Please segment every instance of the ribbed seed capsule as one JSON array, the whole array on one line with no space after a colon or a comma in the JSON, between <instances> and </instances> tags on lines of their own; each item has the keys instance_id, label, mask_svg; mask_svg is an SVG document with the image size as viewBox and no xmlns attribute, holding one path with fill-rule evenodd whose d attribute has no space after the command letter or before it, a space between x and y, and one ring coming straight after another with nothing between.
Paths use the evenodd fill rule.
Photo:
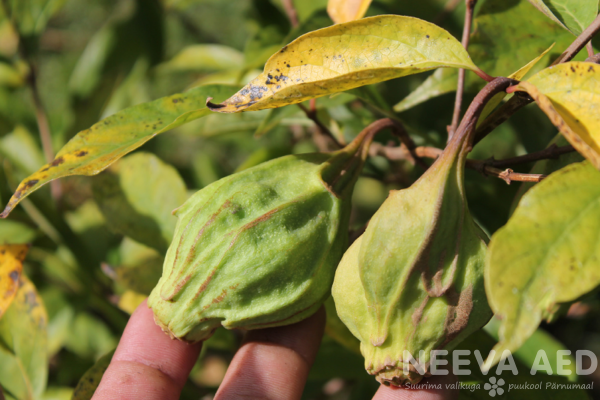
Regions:
<instances>
[{"instance_id":1,"label":"ribbed seed capsule","mask_svg":"<svg viewBox=\"0 0 600 400\"><path fill-rule=\"evenodd\" d=\"M217 327L255 329L289 324L302 320L316 311L329 294L335 269L347 245L347 233L352 189L366 157L366 149L371 138L361 135L344 149L330 154L290 155L267 162L222 179L199 191L174 213L179 219L174 238L168 250L161 279L147 301L154 313L156 322L173 337L192 342L208 339Z\"/></svg>"},{"instance_id":2,"label":"ribbed seed capsule","mask_svg":"<svg viewBox=\"0 0 600 400\"><path fill-rule=\"evenodd\" d=\"M491 316L484 289L483 270L487 239L470 215L465 197L463 180L466 139L454 139L440 157L417 182L405 190L393 191L373 217L362 237L357 240L345 254L337 270L332 291L339 316L361 342L361 352L365 358L367 371L383 383L397 385L419 382L424 375L428 375L431 351L438 349L451 350L464 338L485 324ZM417 362L417 366L410 363L410 356Z\"/></svg>"}]
</instances>

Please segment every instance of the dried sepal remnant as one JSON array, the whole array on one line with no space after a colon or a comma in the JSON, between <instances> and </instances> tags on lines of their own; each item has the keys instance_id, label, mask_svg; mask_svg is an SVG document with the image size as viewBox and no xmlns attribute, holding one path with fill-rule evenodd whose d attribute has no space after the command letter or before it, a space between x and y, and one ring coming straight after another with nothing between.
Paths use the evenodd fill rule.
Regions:
<instances>
[{"instance_id":1,"label":"dried sepal remnant","mask_svg":"<svg viewBox=\"0 0 600 400\"><path fill-rule=\"evenodd\" d=\"M352 189L366 157L369 139L362 135L345 148L330 154L317 153L285 156L237 173L213 183L195 194L174 213L179 218L174 237L166 256L161 279L150 295L148 304L153 310L157 324L171 336L189 342L201 341L211 336L217 327L252 329L290 324L302 320L316 311L329 294L335 269L346 247Z\"/></svg>"},{"instance_id":2,"label":"dried sepal remnant","mask_svg":"<svg viewBox=\"0 0 600 400\"><path fill-rule=\"evenodd\" d=\"M308 99L344 91L366 85L442 67L465 68L484 75L473 63L465 49L451 34L435 25L412 17L384 15L332 26L305 34L281 49L268 60L262 73L237 93L221 104L207 103L210 109L217 112L231 113L280 107L285 105L298 103Z\"/></svg>"},{"instance_id":3,"label":"dried sepal remnant","mask_svg":"<svg viewBox=\"0 0 600 400\"><path fill-rule=\"evenodd\" d=\"M469 212L464 192L463 179L464 166L468 144L466 138L455 137L441 155L423 176L408 189L393 191L371 220L364 234L346 253L336 273L333 292L339 316L361 342L361 352L365 358L366 370L384 384L397 386L407 383L416 383L428 374L431 351L439 349L450 350L471 333L483 326L491 316L484 289L483 272L487 238L473 220ZM407 358L407 353L418 360L420 367L412 366Z\"/></svg>"}]
</instances>

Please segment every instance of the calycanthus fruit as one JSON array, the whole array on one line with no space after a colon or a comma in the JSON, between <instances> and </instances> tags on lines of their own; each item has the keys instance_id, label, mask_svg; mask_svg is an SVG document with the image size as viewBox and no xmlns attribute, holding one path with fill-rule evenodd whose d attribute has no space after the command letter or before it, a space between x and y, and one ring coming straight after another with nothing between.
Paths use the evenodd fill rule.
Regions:
<instances>
[{"instance_id":1,"label":"calycanthus fruit","mask_svg":"<svg viewBox=\"0 0 600 400\"><path fill-rule=\"evenodd\" d=\"M492 315L488 305L484 288L483 271L487 237L476 224L469 213L463 183L464 164L468 145L466 136L453 138L443 153L418 181L405 190L393 191L373 217L364 233L346 252L337 270L332 292L339 316L361 343L361 351L364 357L367 371L383 384L399 386L407 383L414 384L429 374L431 350L450 350L467 336L484 325Z\"/></svg>"},{"instance_id":2,"label":"calycanthus fruit","mask_svg":"<svg viewBox=\"0 0 600 400\"><path fill-rule=\"evenodd\" d=\"M371 137L362 134L345 148L330 154L320 153L285 156L229 176L211 184L195 194L174 213L179 218L174 237L167 253L161 278L148 300L158 325L173 337L190 342L200 341L209 338L217 327L252 329L286 325L302 320L316 311L329 294L335 269L346 247L351 193L366 156Z\"/></svg>"}]
</instances>

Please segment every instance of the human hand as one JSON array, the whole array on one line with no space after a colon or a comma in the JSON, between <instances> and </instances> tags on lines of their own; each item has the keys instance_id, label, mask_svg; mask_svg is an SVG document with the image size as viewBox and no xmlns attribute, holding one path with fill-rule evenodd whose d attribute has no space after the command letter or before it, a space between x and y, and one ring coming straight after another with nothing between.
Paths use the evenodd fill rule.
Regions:
<instances>
[{"instance_id":1,"label":"human hand","mask_svg":"<svg viewBox=\"0 0 600 400\"><path fill-rule=\"evenodd\" d=\"M225 377L216 394L215 400L244 399L262 399L285 400L300 399L310 368L314 361L325 327L325 313L322 307L316 314L296 324L280 327L249 331L246 335L243 343L230 364ZM94 395L93 400L137 399L144 400L170 400L178 399L182 388L200 352L201 343L191 345L168 338L154 322L152 312L144 301L131 316L113 358ZM458 398L458 391L443 389L438 390L396 389L382 385L372 400L449 400ZM446 384L455 382L456 378L452 376L435 376L426 381L444 388Z\"/></svg>"}]
</instances>

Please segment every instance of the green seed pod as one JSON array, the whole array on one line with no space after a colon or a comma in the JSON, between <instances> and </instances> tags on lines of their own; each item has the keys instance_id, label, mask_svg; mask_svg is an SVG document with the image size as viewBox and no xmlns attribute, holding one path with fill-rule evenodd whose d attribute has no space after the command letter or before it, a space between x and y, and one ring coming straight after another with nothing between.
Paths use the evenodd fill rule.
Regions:
<instances>
[{"instance_id":1,"label":"green seed pod","mask_svg":"<svg viewBox=\"0 0 600 400\"><path fill-rule=\"evenodd\" d=\"M152 308L157 324L173 337L190 342L200 341L210 337L217 327L252 329L292 324L309 316L317 310L329 294L335 269L347 245L347 233L352 189L364 162L370 138L363 134L342 150L329 154L320 153L285 156L237 173L213 183L195 194L174 213L179 218L174 237L167 253L161 278L149 297L148 305Z\"/></svg>"},{"instance_id":2,"label":"green seed pod","mask_svg":"<svg viewBox=\"0 0 600 400\"><path fill-rule=\"evenodd\" d=\"M345 254L337 270L332 291L339 316L361 343L361 352L365 358L367 371L383 384L399 386L406 383L416 383L429 373L431 350L450 350L467 336L484 325L492 315L488 305L484 288L483 271L487 237L471 218L465 197L463 180L466 140L452 140L442 155L417 182L405 190L393 191L373 217L364 233ZM410 356L414 357L416 366L410 363Z\"/></svg>"}]
</instances>

